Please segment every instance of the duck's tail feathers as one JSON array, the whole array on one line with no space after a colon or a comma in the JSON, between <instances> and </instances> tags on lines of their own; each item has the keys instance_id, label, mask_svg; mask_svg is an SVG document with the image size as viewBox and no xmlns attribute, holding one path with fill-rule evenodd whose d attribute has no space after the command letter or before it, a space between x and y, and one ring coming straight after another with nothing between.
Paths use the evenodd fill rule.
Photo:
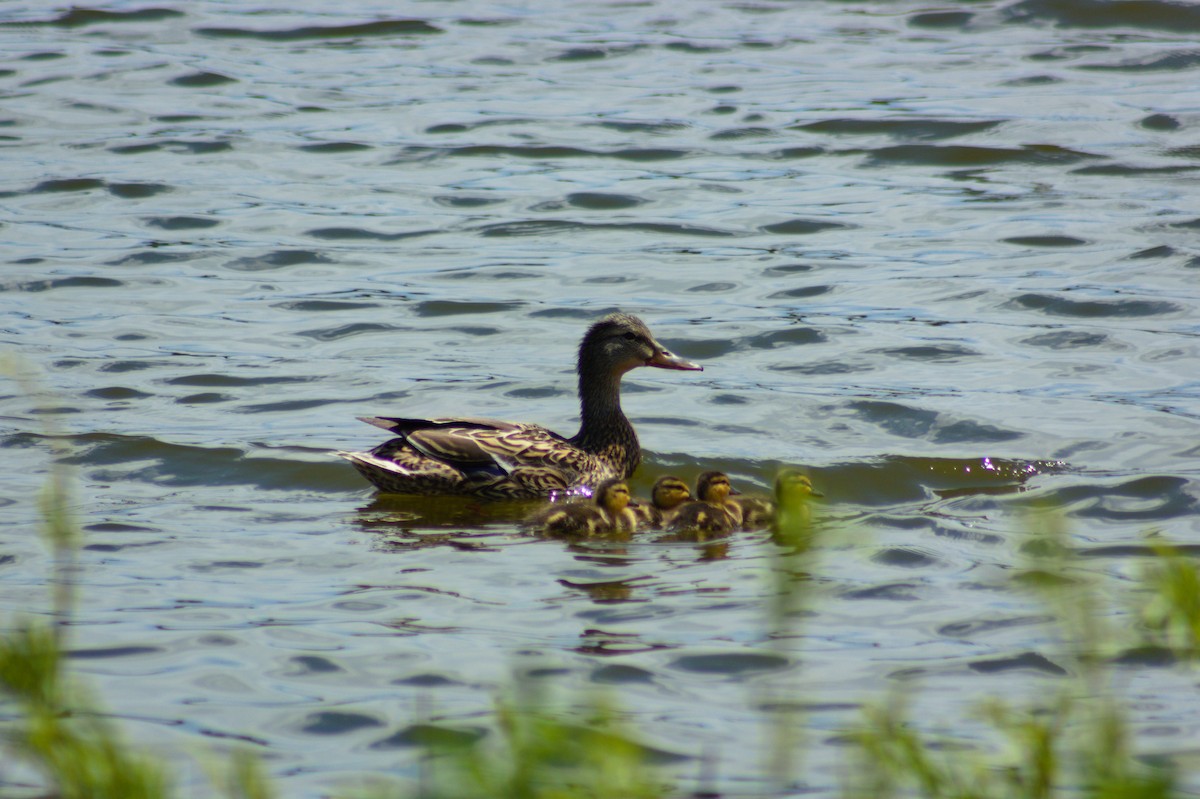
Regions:
<instances>
[{"instance_id":1,"label":"duck's tail feathers","mask_svg":"<svg viewBox=\"0 0 1200 799\"><path fill-rule=\"evenodd\" d=\"M360 451L337 451L333 454L349 461L361 470L365 468L381 469L396 474L410 476L415 473L394 461L375 456L373 453Z\"/></svg>"},{"instance_id":2,"label":"duck's tail feathers","mask_svg":"<svg viewBox=\"0 0 1200 799\"><path fill-rule=\"evenodd\" d=\"M469 493L472 486L465 483L463 474L447 465L413 453L412 463L403 463L407 458L384 457L371 452L338 451L333 453L347 460L371 483L380 491L392 493L431 495L462 493Z\"/></svg>"}]
</instances>

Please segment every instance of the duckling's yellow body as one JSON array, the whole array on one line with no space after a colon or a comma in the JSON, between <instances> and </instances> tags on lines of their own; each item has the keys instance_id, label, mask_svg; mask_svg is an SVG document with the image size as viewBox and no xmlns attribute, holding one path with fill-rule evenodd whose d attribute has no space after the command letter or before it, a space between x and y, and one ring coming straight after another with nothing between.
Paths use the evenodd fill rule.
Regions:
<instances>
[{"instance_id":1,"label":"duckling's yellow body","mask_svg":"<svg viewBox=\"0 0 1200 799\"><path fill-rule=\"evenodd\" d=\"M707 533L729 533L742 524L741 508L728 501L732 487L727 475L721 472L711 471L700 475L697 481L696 496L699 500L680 505L670 524L671 528L677 530L696 530Z\"/></svg>"},{"instance_id":2,"label":"duckling's yellow body","mask_svg":"<svg viewBox=\"0 0 1200 799\"><path fill-rule=\"evenodd\" d=\"M793 492L804 499L823 496L815 491L811 480L807 475L797 469L788 468L781 471L777 477L774 490L775 499L757 496L731 496L726 501L728 505L736 505L740 510L742 529L748 530L768 527L774 523L778 512L778 498L782 492Z\"/></svg>"},{"instance_id":3,"label":"duckling's yellow body","mask_svg":"<svg viewBox=\"0 0 1200 799\"><path fill-rule=\"evenodd\" d=\"M362 420L392 432L396 436L368 452L338 452L383 492L432 495L456 494L488 499L533 498L595 486L607 478L629 478L641 460L641 452L635 431L620 407L620 380L625 373L640 366L697 371L702 367L676 356L659 343L638 317L616 312L601 319L589 328L580 345L577 364L581 413L580 432L568 439L538 425L464 417L425 419L366 417Z\"/></svg>"},{"instance_id":4,"label":"duckling's yellow body","mask_svg":"<svg viewBox=\"0 0 1200 799\"><path fill-rule=\"evenodd\" d=\"M789 468L781 471L776 478L774 488L775 498L771 523L774 531L779 534L781 526L798 528L801 533L812 524L811 498L824 496L815 490L809 475L797 469Z\"/></svg>"},{"instance_id":5,"label":"duckling's yellow body","mask_svg":"<svg viewBox=\"0 0 1200 799\"><path fill-rule=\"evenodd\" d=\"M530 528L545 535L585 536L620 533L631 533L638 527L638 519L633 509L629 507L630 495L628 486L623 479L609 479L598 486L592 499L553 503L533 514L527 523Z\"/></svg>"},{"instance_id":6,"label":"duckling's yellow body","mask_svg":"<svg viewBox=\"0 0 1200 799\"><path fill-rule=\"evenodd\" d=\"M668 475L659 478L652 487L651 504L639 505L633 509L638 518L639 527L657 529L671 523L681 505L693 497L687 484L677 477Z\"/></svg>"}]
</instances>

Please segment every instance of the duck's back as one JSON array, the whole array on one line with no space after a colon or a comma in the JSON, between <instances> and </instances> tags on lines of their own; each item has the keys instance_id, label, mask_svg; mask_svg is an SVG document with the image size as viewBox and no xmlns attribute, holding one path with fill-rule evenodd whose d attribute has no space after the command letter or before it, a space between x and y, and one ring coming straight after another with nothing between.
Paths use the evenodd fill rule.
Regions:
<instances>
[{"instance_id":1,"label":"duck's back","mask_svg":"<svg viewBox=\"0 0 1200 799\"><path fill-rule=\"evenodd\" d=\"M752 496L739 496L727 501L737 505L741 511L741 527L748 529L754 529L769 526L774 519L776 510L774 502L764 497Z\"/></svg>"},{"instance_id":2,"label":"duck's back","mask_svg":"<svg viewBox=\"0 0 1200 799\"><path fill-rule=\"evenodd\" d=\"M692 501L680 506L671 519L669 526L671 530L698 530L703 532L716 533L732 532L739 524L739 520L726 508L706 502L698 501Z\"/></svg>"},{"instance_id":3,"label":"duck's back","mask_svg":"<svg viewBox=\"0 0 1200 799\"><path fill-rule=\"evenodd\" d=\"M629 510L634 516L638 528L653 529L661 527L663 523L663 512L652 504L640 504Z\"/></svg>"},{"instance_id":4,"label":"duck's back","mask_svg":"<svg viewBox=\"0 0 1200 799\"><path fill-rule=\"evenodd\" d=\"M548 535L587 535L611 531L613 527L613 520L604 509L588 501L577 501L549 505L530 516L526 523L531 530Z\"/></svg>"},{"instance_id":5,"label":"duck's back","mask_svg":"<svg viewBox=\"0 0 1200 799\"><path fill-rule=\"evenodd\" d=\"M594 485L617 474L614 465L596 455L580 449L569 440L539 425L475 418L412 419L371 417L362 420L398 434L370 451L341 453L371 482L383 491L426 495L461 494L495 499L541 497L553 492Z\"/></svg>"}]
</instances>

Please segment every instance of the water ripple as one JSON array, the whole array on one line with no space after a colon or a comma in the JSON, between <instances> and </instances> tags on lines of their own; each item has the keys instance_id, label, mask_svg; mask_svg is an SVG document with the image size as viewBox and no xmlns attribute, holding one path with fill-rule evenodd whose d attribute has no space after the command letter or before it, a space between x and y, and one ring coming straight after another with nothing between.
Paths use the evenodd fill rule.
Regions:
<instances>
[{"instance_id":1,"label":"water ripple","mask_svg":"<svg viewBox=\"0 0 1200 799\"><path fill-rule=\"evenodd\" d=\"M1179 32L1200 32L1200 9L1193 5L1165 0L1141 0L1135 3L1110 3L1103 0L1021 0L1005 8L1004 14L1010 21L1047 20L1061 27L1100 28L1114 27Z\"/></svg>"},{"instance_id":2,"label":"water ripple","mask_svg":"<svg viewBox=\"0 0 1200 799\"><path fill-rule=\"evenodd\" d=\"M303 26L289 29L263 30L229 27L202 27L194 30L198 35L228 39L253 39L284 42L349 38L404 36L442 33L443 29L424 20L416 19L393 19L357 24L318 26Z\"/></svg>"}]
</instances>

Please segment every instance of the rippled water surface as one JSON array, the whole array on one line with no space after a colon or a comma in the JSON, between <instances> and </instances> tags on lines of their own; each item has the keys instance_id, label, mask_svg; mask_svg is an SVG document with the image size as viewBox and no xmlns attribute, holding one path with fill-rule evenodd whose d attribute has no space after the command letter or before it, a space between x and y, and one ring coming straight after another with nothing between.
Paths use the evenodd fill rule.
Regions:
<instances>
[{"instance_id":1,"label":"rippled water surface","mask_svg":"<svg viewBox=\"0 0 1200 799\"><path fill-rule=\"evenodd\" d=\"M0 8L2 345L40 367L51 400L4 388L0 548L0 606L9 611L43 608L48 560L35 534L35 496L46 475L50 435L64 441L79 484L76 512L86 532L73 662L133 738L174 761L181 785L206 784L188 754L245 744L263 755L284 796L325 796L372 776L413 777L412 725L428 717L451 729L486 729L495 693L515 668L535 668L566 689L604 684L684 792L703 770L725 796L763 792L761 700L785 684L805 699L808 750L799 791L836 795L842 732L889 687L923 674L920 716L952 719L986 696L1029 694L1062 678L1046 612L1006 586L1028 532L1019 509L1036 498L1059 502L1088 566L1116 589L1139 571L1146 533L1196 541L1200 402L1199 12L1194 5L1057 0L926 5L912 2L260 3L168 2L75 7L11 1ZM819 517L844 529L815 574L817 604L795 641L768 640L769 539L755 532L713 547L637 540L624 548L581 548L519 534L519 508L375 498L352 468L329 454L383 440L354 416L468 414L539 422L570 435L576 423L573 352L588 322L616 307L640 314L663 341L706 371L631 373L623 397L647 453L634 487L643 493L657 475L723 468L747 491L766 488L780 464L806 465L824 496ZM1140 666L1126 675L1142 746L1169 755L1194 747L1200 708L1193 686L1169 668ZM29 776L0 769L0 788L17 792Z\"/></svg>"}]
</instances>

